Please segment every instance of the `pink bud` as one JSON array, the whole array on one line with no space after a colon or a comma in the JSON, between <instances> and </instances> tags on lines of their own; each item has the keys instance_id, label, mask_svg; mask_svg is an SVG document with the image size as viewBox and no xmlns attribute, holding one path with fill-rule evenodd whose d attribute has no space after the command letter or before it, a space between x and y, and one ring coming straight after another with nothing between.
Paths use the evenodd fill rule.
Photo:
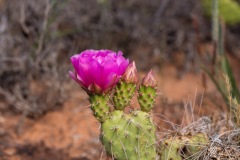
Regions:
<instances>
[{"instance_id":1,"label":"pink bud","mask_svg":"<svg viewBox=\"0 0 240 160\"><path fill-rule=\"evenodd\" d=\"M88 91L90 91L92 93L100 94L102 90L100 86L99 86L95 83L91 84L88 86Z\"/></svg>"},{"instance_id":2,"label":"pink bud","mask_svg":"<svg viewBox=\"0 0 240 160\"><path fill-rule=\"evenodd\" d=\"M150 70L147 75L143 78L142 83L143 86L152 87L153 88L157 87L157 84L155 75L153 71L151 70Z\"/></svg>"},{"instance_id":3,"label":"pink bud","mask_svg":"<svg viewBox=\"0 0 240 160\"><path fill-rule=\"evenodd\" d=\"M122 77L122 80L127 83L132 83L137 84L138 81L137 72L136 66L134 61L130 64L129 65Z\"/></svg>"}]
</instances>

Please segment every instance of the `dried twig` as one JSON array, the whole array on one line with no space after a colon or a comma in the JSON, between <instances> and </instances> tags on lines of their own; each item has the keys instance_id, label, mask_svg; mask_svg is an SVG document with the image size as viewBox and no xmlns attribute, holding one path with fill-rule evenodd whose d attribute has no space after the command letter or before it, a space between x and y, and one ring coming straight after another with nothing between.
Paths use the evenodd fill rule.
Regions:
<instances>
[{"instance_id":1,"label":"dried twig","mask_svg":"<svg viewBox=\"0 0 240 160\"><path fill-rule=\"evenodd\" d=\"M25 1L23 0L21 0L20 7L20 21L19 19L20 23L22 29L27 35L30 34L30 30L29 29L26 25L25 22L26 18L25 11L26 10Z\"/></svg>"},{"instance_id":2,"label":"dried twig","mask_svg":"<svg viewBox=\"0 0 240 160\"><path fill-rule=\"evenodd\" d=\"M44 20L42 26L42 31L38 42L38 46L36 52L36 53L37 58L42 51L45 37L47 30L49 16L50 10L51 12L52 4L51 5L50 0L46 0L45 3L46 1L46 6L44 14Z\"/></svg>"}]
</instances>

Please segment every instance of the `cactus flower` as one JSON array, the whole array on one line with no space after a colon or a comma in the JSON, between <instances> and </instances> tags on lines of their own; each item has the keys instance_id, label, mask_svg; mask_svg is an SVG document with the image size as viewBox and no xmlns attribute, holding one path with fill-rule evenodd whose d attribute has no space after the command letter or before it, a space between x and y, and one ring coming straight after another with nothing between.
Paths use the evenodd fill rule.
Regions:
<instances>
[{"instance_id":1,"label":"cactus flower","mask_svg":"<svg viewBox=\"0 0 240 160\"><path fill-rule=\"evenodd\" d=\"M134 61L130 64L129 65L126 70L122 77L122 80L127 83L132 83L137 84L138 81L137 72L136 66Z\"/></svg>"},{"instance_id":2,"label":"cactus flower","mask_svg":"<svg viewBox=\"0 0 240 160\"><path fill-rule=\"evenodd\" d=\"M71 71L69 71L71 78L81 85L81 87L89 93L103 94L106 93L114 87L124 73L129 64L129 60L124 58L121 51L119 51L116 53L110 50L86 50L81 53L75 55L71 57L71 62L75 70L75 73Z\"/></svg>"}]
</instances>

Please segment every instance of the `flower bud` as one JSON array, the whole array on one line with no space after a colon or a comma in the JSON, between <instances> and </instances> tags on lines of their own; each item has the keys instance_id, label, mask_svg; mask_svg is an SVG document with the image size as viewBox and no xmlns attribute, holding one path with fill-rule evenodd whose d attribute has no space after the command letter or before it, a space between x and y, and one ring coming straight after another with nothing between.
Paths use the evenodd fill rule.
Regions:
<instances>
[{"instance_id":1,"label":"flower bud","mask_svg":"<svg viewBox=\"0 0 240 160\"><path fill-rule=\"evenodd\" d=\"M95 83L91 84L90 84L87 91L91 91L89 92L99 94L101 93L101 87L99 86Z\"/></svg>"},{"instance_id":2,"label":"flower bud","mask_svg":"<svg viewBox=\"0 0 240 160\"><path fill-rule=\"evenodd\" d=\"M147 75L143 78L142 83L143 86L152 87L153 88L157 87L157 84L155 75L153 71L151 70L150 70Z\"/></svg>"},{"instance_id":3,"label":"flower bud","mask_svg":"<svg viewBox=\"0 0 240 160\"><path fill-rule=\"evenodd\" d=\"M137 84L138 81L137 72L136 66L134 61L130 64L129 65L126 70L122 77L122 80L127 83L130 83Z\"/></svg>"}]
</instances>

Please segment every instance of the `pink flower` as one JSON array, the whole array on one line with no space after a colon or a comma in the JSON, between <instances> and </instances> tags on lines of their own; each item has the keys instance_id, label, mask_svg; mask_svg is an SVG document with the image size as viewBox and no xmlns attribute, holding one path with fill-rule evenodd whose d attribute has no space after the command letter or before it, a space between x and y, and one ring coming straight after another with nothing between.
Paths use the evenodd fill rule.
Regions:
<instances>
[{"instance_id":1,"label":"pink flower","mask_svg":"<svg viewBox=\"0 0 240 160\"><path fill-rule=\"evenodd\" d=\"M129 63L129 60L124 58L121 51L118 51L118 53L116 53L110 50L86 50L81 53L75 55L71 57L71 62L75 70L75 73L71 71L69 71L71 78L81 85L81 87L87 91L87 92L99 94L106 93L114 87L127 68Z\"/></svg>"}]
</instances>

